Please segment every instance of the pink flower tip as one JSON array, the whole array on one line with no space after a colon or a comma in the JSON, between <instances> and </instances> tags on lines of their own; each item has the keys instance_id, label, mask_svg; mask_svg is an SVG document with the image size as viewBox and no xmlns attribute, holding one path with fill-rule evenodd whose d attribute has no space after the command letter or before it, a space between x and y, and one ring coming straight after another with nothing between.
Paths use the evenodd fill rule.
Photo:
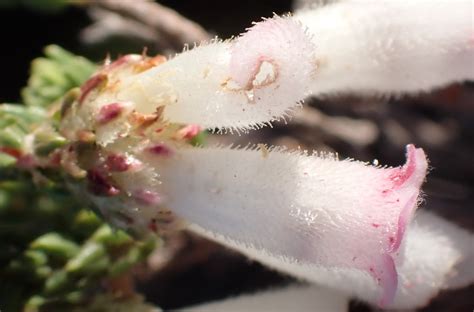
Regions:
<instances>
[{"instance_id":1,"label":"pink flower tip","mask_svg":"<svg viewBox=\"0 0 474 312\"><path fill-rule=\"evenodd\" d=\"M390 241L390 245L389 252L396 252L400 246L403 237L407 226L413 215L417 207L417 201L420 192L419 190L425 179L428 167L427 159L423 150L411 144L406 146L407 163L400 168L393 169L390 175L390 180L393 181L393 191L397 191L402 197L400 200L405 203L403 208L400 213L398 220L397 232L395 238Z\"/></svg>"},{"instance_id":2,"label":"pink flower tip","mask_svg":"<svg viewBox=\"0 0 474 312\"><path fill-rule=\"evenodd\" d=\"M423 150L411 144L406 147L407 162L402 166L397 168L389 169L388 174L389 188L381 191L382 197L388 202L392 203L394 208L398 212L398 216L395 220L395 226L394 231L389 231L387 239L387 246L379 261L369 268L369 273L376 279L383 289L381 297L378 304L383 307L391 303L394 299L398 285L398 277L394 259L401 245L405 231L414 214L418 206L418 199L420 192L420 188L425 179L428 167L427 159Z\"/></svg>"}]
</instances>

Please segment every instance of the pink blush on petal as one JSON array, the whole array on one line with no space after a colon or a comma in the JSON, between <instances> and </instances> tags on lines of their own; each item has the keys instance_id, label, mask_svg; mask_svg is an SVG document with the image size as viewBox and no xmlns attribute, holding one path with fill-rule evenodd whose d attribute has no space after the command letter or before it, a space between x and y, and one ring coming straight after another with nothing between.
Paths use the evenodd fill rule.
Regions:
<instances>
[{"instance_id":1,"label":"pink blush on petal","mask_svg":"<svg viewBox=\"0 0 474 312\"><path fill-rule=\"evenodd\" d=\"M379 283L383 289L379 304L382 307L392 302L396 292L398 280L396 267L393 258L400 248L407 226L411 220L417 207L417 200L420 192L419 189L425 178L427 167L426 156L422 149L418 149L413 145L407 145L407 159L406 164L399 168L389 169L388 181L391 186L387 189L386 187L381 190L381 197L388 207L382 208L396 213L391 218L388 214L388 223L395 225L389 231L386 241L385 253L380 256L378 266L368 271Z\"/></svg>"},{"instance_id":2,"label":"pink blush on petal","mask_svg":"<svg viewBox=\"0 0 474 312\"><path fill-rule=\"evenodd\" d=\"M340 261L339 265L352 267L363 270L370 274L382 289L382 294L378 302L381 307L389 305L394 299L398 285L397 269L394 260L402 243L407 226L410 222L416 209L420 187L424 180L427 168L426 156L421 149L417 149L412 145L407 145L407 159L405 165L397 168L385 169L372 168L377 172L372 179L375 190L362 207L361 215L372 216L365 218L361 217L360 223L352 228L352 232L359 232L359 236L344 234L337 241L345 241L345 246L358 246L355 253L349 255L352 260L347 262L342 259L332 259L329 263L335 264ZM359 229L364 225L364 230Z\"/></svg>"},{"instance_id":3,"label":"pink blush on petal","mask_svg":"<svg viewBox=\"0 0 474 312\"><path fill-rule=\"evenodd\" d=\"M401 168L394 169L394 170L390 178L393 182L394 183L393 187L395 188L402 185L403 184L412 176L415 170L416 162L416 148L412 145L408 145L407 148L407 163Z\"/></svg>"},{"instance_id":4,"label":"pink blush on petal","mask_svg":"<svg viewBox=\"0 0 474 312\"><path fill-rule=\"evenodd\" d=\"M417 202L418 192L409 199L400 213L397 224L397 229L396 236L390 240L390 246L388 252L392 253L396 252L399 248L403 239L406 228L412 217L417 207Z\"/></svg>"},{"instance_id":5,"label":"pink blush on petal","mask_svg":"<svg viewBox=\"0 0 474 312\"><path fill-rule=\"evenodd\" d=\"M391 255L387 254L383 254L380 258L377 263L372 266L370 266L368 271L382 288L382 295L379 301L379 306L382 308L392 302L395 296L398 285L398 276L395 265L394 261Z\"/></svg>"},{"instance_id":6,"label":"pink blush on petal","mask_svg":"<svg viewBox=\"0 0 474 312\"><path fill-rule=\"evenodd\" d=\"M393 184L390 194L396 197L397 199L396 203L400 203L400 199L404 204L399 213L396 223L396 235L390 240L389 238L389 246L387 252L392 253L396 252L399 248L404 235L407 224L410 222L415 210L417 209L417 199L419 195L419 189L425 178L427 167L427 163L425 154L421 149L417 149L412 145L407 145L407 162L402 168L392 169L389 178L393 183Z\"/></svg>"}]
</instances>

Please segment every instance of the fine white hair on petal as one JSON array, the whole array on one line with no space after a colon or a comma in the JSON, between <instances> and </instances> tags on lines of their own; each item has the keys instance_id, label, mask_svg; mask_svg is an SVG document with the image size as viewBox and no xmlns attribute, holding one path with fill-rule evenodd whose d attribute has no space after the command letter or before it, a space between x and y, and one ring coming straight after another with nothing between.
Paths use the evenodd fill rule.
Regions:
<instances>
[{"instance_id":1,"label":"fine white hair on petal","mask_svg":"<svg viewBox=\"0 0 474 312\"><path fill-rule=\"evenodd\" d=\"M447 1L443 0L413 0L409 1L393 0L347 0L337 1L312 9L301 9L295 13L294 18L302 22L308 29L317 44L317 53L318 71L312 84L311 91L316 95L346 92L386 94L398 94L427 91L451 83L474 79L474 51L473 4L472 0Z\"/></svg>"},{"instance_id":2,"label":"fine white hair on petal","mask_svg":"<svg viewBox=\"0 0 474 312\"><path fill-rule=\"evenodd\" d=\"M230 312L257 311L291 311L336 312L348 312L349 299L339 293L313 285L291 285L287 287L260 291L253 294L247 294L225 299L220 301L207 303L183 309L183 311L194 312L219 312L223 311Z\"/></svg>"},{"instance_id":3,"label":"fine white hair on petal","mask_svg":"<svg viewBox=\"0 0 474 312\"><path fill-rule=\"evenodd\" d=\"M276 17L256 24L246 33L232 41L215 41L181 53L167 62L123 81L122 88L116 97L121 101L132 101L137 103L137 110L146 113L152 112L159 105L165 105L164 118L170 122L184 124L196 124L206 128L226 128L232 130L246 130L263 126L286 115L307 96L312 73L315 69L313 56L315 49L310 37L300 23L288 17Z\"/></svg>"},{"instance_id":4,"label":"fine white hair on petal","mask_svg":"<svg viewBox=\"0 0 474 312\"><path fill-rule=\"evenodd\" d=\"M383 305L391 302L397 288L397 277L395 259L404 236L405 228L417 206L419 189L425 177L427 166L423 151L410 145L407 152L408 160L402 168L379 168L350 160L338 161L334 157L298 154L263 148L259 150L250 149L232 150L221 148L182 149L169 159L166 166L159 167L163 182L163 193L168 195L166 205L179 216L211 232L242 244L265 252L277 258L285 257L303 264L339 268L353 268L367 273L375 280L381 289L379 303Z\"/></svg>"}]
</instances>

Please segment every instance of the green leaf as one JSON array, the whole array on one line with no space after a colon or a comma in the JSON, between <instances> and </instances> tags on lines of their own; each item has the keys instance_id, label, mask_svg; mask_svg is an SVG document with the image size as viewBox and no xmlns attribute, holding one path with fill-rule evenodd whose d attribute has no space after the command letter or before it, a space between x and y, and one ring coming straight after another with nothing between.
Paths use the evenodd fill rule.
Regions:
<instances>
[{"instance_id":1,"label":"green leaf","mask_svg":"<svg viewBox=\"0 0 474 312\"><path fill-rule=\"evenodd\" d=\"M133 239L127 234L124 231L112 229L110 226L104 224L92 235L91 240L99 243L104 245L108 248L115 247L123 245L132 243Z\"/></svg>"},{"instance_id":2,"label":"green leaf","mask_svg":"<svg viewBox=\"0 0 474 312\"><path fill-rule=\"evenodd\" d=\"M52 255L61 259L67 260L77 254L79 250L79 246L74 242L65 238L57 233L48 233L39 237L34 241L30 245L31 249L40 250L44 251L47 254Z\"/></svg>"},{"instance_id":3,"label":"green leaf","mask_svg":"<svg viewBox=\"0 0 474 312\"><path fill-rule=\"evenodd\" d=\"M49 85L63 86L67 87L70 83L62 73L61 65L54 61L46 58L38 58L33 60L31 64L31 71L37 75L33 76L32 77L30 82L33 87L40 88Z\"/></svg>"},{"instance_id":4,"label":"green leaf","mask_svg":"<svg viewBox=\"0 0 474 312\"><path fill-rule=\"evenodd\" d=\"M29 312L38 311L38 308L42 305L48 301L42 296L36 295L34 296L32 296L26 303L24 311L27 312Z\"/></svg>"},{"instance_id":5,"label":"green leaf","mask_svg":"<svg viewBox=\"0 0 474 312\"><path fill-rule=\"evenodd\" d=\"M67 272L63 270L59 270L52 273L50 277L46 280L45 285L44 292L49 295L52 294L57 293L62 290L64 289L70 284L71 280L69 277Z\"/></svg>"},{"instance_id":6,"label":"green leaf","mask_svg":"<svg viewBox=\"0 0 474 312\"><path fill-rule=\"evenodd\" d=\"M35 153L40 156L45 156L54 150L67 144L67 140L62 136L57 133L51 129L46 129L48 130L38 132L35 136L34 145Z\"/></svg>"},{"instance_id":7,"label":"green leaf","mask_svg":"<svg viewBox=\"0 0 474 312\"><path fill-rule=\"evenodd\" d=\"M38 250L26 250L24 254L25 259L27 259L31 265L37 267L42 266L47 264L48 258L45 252Z\"/></svg>"},{"instance_id":8,"label":"green leaf","mask_svg":"<svg viewBox=\"0 0 474 312\"><path fill-rule=\"evenodd\" d=\"M56 45L50 45L45 48L45 55L59 65L66 76L71 82L75 86L80 86L84 82L94 73L97 68L97 66L86 58L79 56L77 56L67 51Z\"/></svg>"},{"instance_id":9,"label":"green leaf","mask_svg":"<svg viewBox=\"0 0 474 312\"><path fill-rule=\"evenodd\" d=\"M11 166L15 164L16 162L16 158L7 154L0 152L0 169L3 168ZM0 205L1 207L1 203Z\"/></svg>"},{"instance_id":10,"label":"green leaf","mask_svg":"<svg viewBox=\"0 0 474 312\"><path fill-rule=\"evenodd\" d=\"M47 107L63 96L69 90L80 85L91 76L96 69L96 65L85 58L73 54L55 45L49 45L44 49L45 57L38 58L32 61L31 66L31 73L27 86L21 92L24 103L29 106L34 106Z\"/></svg>"},{"instance_id":11,"label":"green leaf","mask_svg":"<svg viewBox=\"0 0 474 312\"><path fill-rule=\"evenodd\" d=\"M115 261L109 268L109 276L116 276L121 274L129 270L135 265L140 262L145 260L148 255L149 255L156 245L156 241L153 239L148 239L147 241L141 242L136 242L127 252L127 253Z\"/></svg>"},{"instance_id":12,"label":"green leaf","mask_svg":"<svg viewBox=\"0 0 474 312\"><path fill-rule=\"evenodd\" d=\"M106 270L110 263L109 259L104 246L98 243L94 242L87 242L81 249L79 253L73 258L69 260L65 267L66 271L70 273L79 274L92 274L100 272Z\"/></svg>"},{"instance_id":13,"label":"green leaf","mask_svg":"<svg viewBox=\"0 0 474 312\"><path fill-rule=\"evenodd\" d=\"M22 147L23 139L25 134L17 125L13 125L1 130L0 131L0 146L8 147L16 149L21 149Z\"/></svg>"},{"instance_id":14,"label":"green leaf","mask_svg":"<svg viewBox=\"0 0 474 312\"><path fill-rule=\"evenodd\" d=\"M37 123L43 121L47 117L46 112L44 109L37 107L30 107L24 106L20 104L2 104L0 107L0 118L4 118L7 116L11 116L19 119L28 123Z\"/></svg>"}]
</instances>

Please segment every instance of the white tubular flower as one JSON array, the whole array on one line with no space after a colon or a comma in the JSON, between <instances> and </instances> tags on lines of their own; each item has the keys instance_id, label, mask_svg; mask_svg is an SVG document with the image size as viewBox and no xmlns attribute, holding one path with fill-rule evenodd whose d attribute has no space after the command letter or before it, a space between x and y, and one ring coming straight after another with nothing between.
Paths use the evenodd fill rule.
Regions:
<instances>
[{"instance_id":1,"label":"white tubular flower","mask_svg":"<svg viewBox=\"0 0 474 312\"><path fill-rule=\"evenodd\" d=\"M342 297L340 293L332 291L315 286L292 285L287 287L274 289L258 292L254 294L248 294L216 302L212 302L192 307L182 309L182 311L191 312L220 312L224 311L229 312L256 311L291 311L298 312L302 311L325 312L348 312L349 298Z\"/></svg>"},{"instance_id":2,"label":"white tubular flower","mask_svg":"<svg viewBox=\"0 0 474 312\"><path fill-rule=\"evenodd\" d=\"M472 0L458 0L454 1L438 0L346 0L331 2L324 6L318 5L313 9L302 9L295 13L295 18L308 28L308 32L312 34L316 47L317 73L312 83L311 90L315 95L331 94L337 92L344 92L392 94L427 91L451 83L474 79L474 47L473 4ZM323 1L312 1L316 3Z\"/></svg>"},{"instance_id":3,"label":"white tubular flower","mask_svg":"<svg viewBox=\"0 0 474 312\"><path fill-rule=\"evenodd\" d=\"M156 106L167 105L163 118L169 122L185 124L197 124L206 128L224 128L232 130L245 130L249 128L257 128L286 114L307 96L312 75L315 69L313 62L315 49L311 40L299 23L289 17L275 17L253 25L247 33L233 41L217 41L197 47L179 55L164 64L123 81L121 89L116 97L122 101L133 101L141 103L136 109L143 113L151 113Z\"/></svg>"},{"instance_id":4,"label":"white tubular flower","mask_svg":"<svg viewBox=\"0 0 474 312\"><path fill-rule=\"evenodd\" d=\"M391 303L395 295L398 283L396 260L406 227L416 209L420 186L424 179L427 165L424 152L409 145L407 164L398 168L377 168L363 163L346 160L340 161L330 154L320 157L278 151L232 150L219 148L189 149L182 150L160 171L167 182L167 202L177 214L196 225L198 233L202 230L215 239L247 248L254 252L270 257L270 263L281 261L284 265L293 264L300 268L306 267L363 272L371 276L377 286L378 303L383 306ZM269 259L257 258L267 264Z\"/></svg>"}]
</instances>

